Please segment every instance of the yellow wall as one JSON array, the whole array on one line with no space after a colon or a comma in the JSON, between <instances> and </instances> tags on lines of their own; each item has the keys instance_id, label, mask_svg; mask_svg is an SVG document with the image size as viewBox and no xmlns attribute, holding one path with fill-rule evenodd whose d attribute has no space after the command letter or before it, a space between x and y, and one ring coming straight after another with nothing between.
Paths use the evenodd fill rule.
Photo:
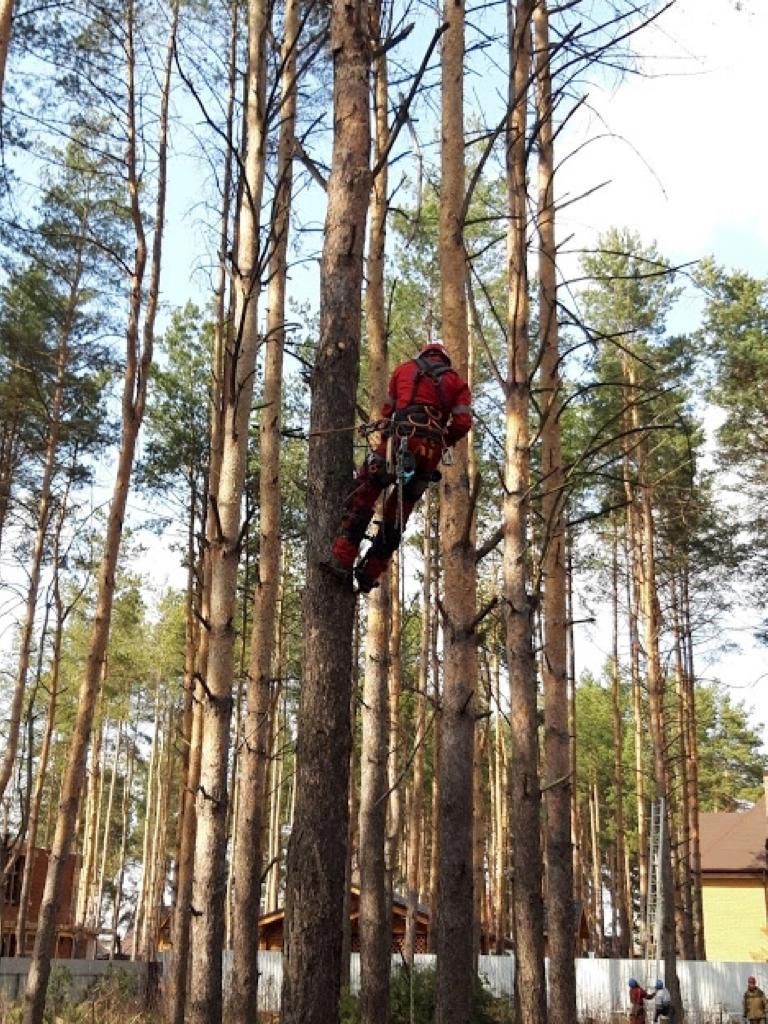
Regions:
<instances>
[{"instance_id":1,"label":"yellow wall","mask_svg":"<svg viewBox=\"0 0 768 1024\"><path fill-rule=\"evenodd\" d=\"M768 960L768 922L766 918L766 902L765 891L761 880L719 878L703 880L703 909L707 960L753 962Z\"/></svg>"}]
</instances>

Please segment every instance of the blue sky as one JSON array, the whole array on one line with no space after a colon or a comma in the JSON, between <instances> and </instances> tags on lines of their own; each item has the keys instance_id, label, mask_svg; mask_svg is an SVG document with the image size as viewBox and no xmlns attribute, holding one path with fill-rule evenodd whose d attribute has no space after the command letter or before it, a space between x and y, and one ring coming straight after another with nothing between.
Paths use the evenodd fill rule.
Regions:
<instances>
[{"instance_id":1,"label":"blue sky","mask_svg":"<svg viewBox=\"0 0 768 1024\"><path fill-rule=\"evenodd\" d=\"M768 202L764 193L768 174L768 134L764 131L762 110L768 91L768 65L763 54L768 33L768 3L746 0L739 11L731 0L681 0L633 42L642 57L641 73L591 85L587 104L568 132L567 140L572 149L600 132L614 135L586 147L562 167L558 183L560 197L578 195L605 178L608 186L564 211L557 225L561 239L572 234L569 248L588 248L601 232L614 225L633 228L648 242L655 240L663 254L680 264L710 255L723 265L742 268L757 276L768 276ZM191 299L205 305L210 293L202 255L208 245L212 262L216 255L203 230L201 181L204 167L189 160L172 167L162 289L166 309ZM755 708L755 719L768 723L768 692L765 651L750 643L754 614L746 607L734 622L723 622L723 634L743 649L701 664L706 678L719 677L732 688L735 696ZM152 576L178 585L182 579L167 551L167 541L150 539L145 565ZM607 631L600 626L583 628L579 654L582 664L598 670L606 653L600 645ZM701 303L688 292L678 305L672 324L674 330L693 330L697 326ZM417 61L432 32L429 26L408 44ZM311 265L295 272L311 288L317 272ZM322 200L318 193L304 199L322 220ZM133 492L130 503L136 519L140 519L145 502ZM493 77L470 84L474 94L478 87L496 93ZM419 129L427 136L428 116L424 110ZM104 467L104 479L111 483L111 467ZM187 115L186 102L179 96L180 111Z\"/></svg>"},{"instance_id":2,"label":"blue sky","mask_svg":"<svg viewBox=\"0 0 768 1024\"><path fill-rule=\"evenodd\" d=\"M758 0L743 3L740 11L728 0L682 0L636 39L644 74L625 78L620 84L590 90L590 111L585 113L574 135L609 129L617 135L584 150L582 156L566 165L560 186L563 193L578 194L597 179L611 178L607 188L567 211L558 224L562 236L573 231L583 244L594 240L600 232L615 224L636 229L646 241L656 241L662 253L679 264L711 255L721 265L743 269L757 277L768 276L768 138L760 112L768 94L768 68L763 51L768 34L768 5ZM723 622L721 636L736 647L722 656L713 649L699 653L701 679L720 679L732 690L734 697L753 709L752 722L768 724L768 652L752 642L752 629L759 618L747 604ZM609 635L601 618L596 627L583 627L581 663L595 669L608 653L602 640ZM696 329L701 308L700 300L688 292L682 298L669 324L677 332ZM706 418L714 426L718 415L714 409ZM764 732L764 746L768 751L768 733Z\"/></svg>"}]
</instances>

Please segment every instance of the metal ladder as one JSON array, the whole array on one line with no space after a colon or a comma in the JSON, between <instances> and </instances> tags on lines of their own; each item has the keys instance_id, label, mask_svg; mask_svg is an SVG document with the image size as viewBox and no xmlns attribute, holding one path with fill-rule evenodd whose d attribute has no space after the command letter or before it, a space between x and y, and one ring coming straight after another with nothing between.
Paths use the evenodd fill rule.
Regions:
<instances>
[{"instance_id":1,"label":"metal ladder","mask_svg":"<svg viewBox=\"0 0 768 1024\"><path fill-rule=\"evenodd\" d=\"M654 978L659 976L664 893L662 883L661 856L665 824L665 804L664 799L651 803L649 839L648 874L648 891L646 905L645 934L645 977L647 982L652 962L654 967Z\"/></svg>"}]
</instances>

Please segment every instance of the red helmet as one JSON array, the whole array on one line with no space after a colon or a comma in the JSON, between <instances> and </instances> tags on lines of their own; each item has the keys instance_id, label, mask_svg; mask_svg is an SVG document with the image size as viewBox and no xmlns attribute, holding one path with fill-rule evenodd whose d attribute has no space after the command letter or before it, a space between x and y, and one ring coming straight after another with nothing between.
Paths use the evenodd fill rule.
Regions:
<instances>
[{"instance_id":1,"label":"red helmet","mask_svg":"<svg viewBox=\"0 0 768 1024\"><path fill-rule=\"evenodd\" d=\"M447 350L443 344L439 342L433 342L424 346L419 353L419 356L424 357L433 354L438 356L444 360L450 367L451 363L451 359Z\"/></svg>"}]
</instances>

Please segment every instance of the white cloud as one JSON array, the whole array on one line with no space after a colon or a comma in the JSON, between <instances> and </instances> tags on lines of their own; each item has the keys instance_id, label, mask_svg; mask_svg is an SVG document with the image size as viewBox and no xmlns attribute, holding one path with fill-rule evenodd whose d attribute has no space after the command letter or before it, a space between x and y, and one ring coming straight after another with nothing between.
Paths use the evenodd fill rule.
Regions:
<instances>
[{"instance_id":1,"label":"white cloud","mask_svg":"<svg viewBox=\"0 0 768 1024\"><path fill-rule=\"evenodd\" d=\"M589 106L571 132L571 141L609 130L617 135L591 144L564 166L559 189L575 195L607 177L612 184L564 213L559 224L562 236L573 230L590 237L612 225L631 226L645 239L657 239L660 249L675 260L695 259L709 253L725 264L737 264L759 275L768 271L768 210L762 186L768 175L768 135L762 127L761 107L768 90L768 65L763 54L768 31L768 4L740 12L725 0L712 5L682 0L634 39L641 56L642 75L627 76L617 85L594 86L589 93Z\"/></svg>"}]
</instances>

